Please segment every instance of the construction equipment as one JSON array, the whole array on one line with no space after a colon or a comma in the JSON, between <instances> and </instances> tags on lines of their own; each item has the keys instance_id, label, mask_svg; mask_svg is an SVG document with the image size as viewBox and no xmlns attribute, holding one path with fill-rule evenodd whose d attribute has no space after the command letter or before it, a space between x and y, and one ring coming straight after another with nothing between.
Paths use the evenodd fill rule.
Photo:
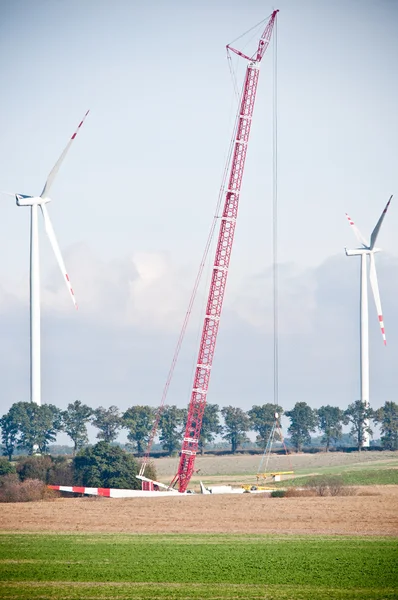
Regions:
<instances>
[{"instance_id":1,"label":"construction equipment","mask_svg":"<svg viewBox=\"0 0 398 600\"><path fill-rule=\"evenodd\" d=\"M258 43L257 51L251 57L228 45L227 49L249 61L247 68L238 112L233 150L231 157L228 184L225 191L225 200L222 215L220 219L220 228L207 304L191 396L185 433L181 450L178 471L171 483L174 488L178 483L178 492L185 493L193 472L196 455L198 448L203 416L205 408L217 337L233 243L242 181L256 95L260 64L270 42L278 10L274 10Z\"/></svg>"},{"instance_id":2,"label":"construction equipment","mask_svg":"<svg viewBox=\"0 0 398 600\"><path fill-rule=\"evenodd\" d=\"M280 481L282 475L293 474L294 474L294 471L277 471L279 472L261 473L257 473L256 476L257 482L262 480L266 481L267 479L272 478L274 482L275 481Z\"/></svg>"}]
</instances>

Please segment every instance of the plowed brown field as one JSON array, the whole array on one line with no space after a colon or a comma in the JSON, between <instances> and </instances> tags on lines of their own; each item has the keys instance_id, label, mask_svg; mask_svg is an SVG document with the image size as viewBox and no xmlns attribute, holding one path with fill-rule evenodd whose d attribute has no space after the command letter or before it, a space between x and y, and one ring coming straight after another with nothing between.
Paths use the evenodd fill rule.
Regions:
<instances>
[{"instance_id":1,"label":"plowed brown field","mask_svg":"<svg viewBox=\"0 0 398 600\"><path fill-rule=\"evenodd\" d=\"M119 499L93 498L62 498L48 502L5 504L1 506L0 525L2 530L24 532L57 531L61 532L182 533L223 533L262 534L267 533L375 535L398 535L398 486L375 486L358 492L356 496L291 498L271 498L260 495L189 495L184 497Z\"/></svg>"}]
</instances>

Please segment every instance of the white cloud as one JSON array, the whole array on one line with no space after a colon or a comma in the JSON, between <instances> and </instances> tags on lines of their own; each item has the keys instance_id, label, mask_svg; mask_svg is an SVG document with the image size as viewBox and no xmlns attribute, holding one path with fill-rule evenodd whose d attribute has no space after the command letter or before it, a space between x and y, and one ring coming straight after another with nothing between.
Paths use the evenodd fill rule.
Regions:
<instances>
[{"instance_id":1,"label":"white cloud","mask_svg":"<svg viewBox=\"0 0 398 600\"><path fill-rule=\"evenodd\" d=\"M133 326L143 331L175 331L177 325L182 322L182 316L188 293L187 281L182 276L183 270L175 267L166 255L158 253L134 253L130 256L109 261L102 260L86 246L82 244L70 248L65 254L65 259L79 307L79 317L115 326ZM73 308L64 283L57 268L53 267L47 275L42 276L41 297L43 312L53 313L67 318L73 316ZM27 298L20 289L16 291L18 299L26 304Z\"/></svg>"},{"instance_id":2,"label":"white cloud","mask_svg":"<svg viewBox=\"0 0 398 600\"><path fill-rule=\"evenodd\" d=\"M158 405L187 304L195 272L187 266L178 268L164 255L153 253L135 253L130 257L106 262L97 257L84 246L76 246L65 253L80 306L78 314L74 313L62 279L55 270L43 278L43 345L43 400L64 406L76 397L94 406L116 404L122 409L136 402ZM357 398L359 391L359 261L341 256L332 257L315 269L302 270L291 264L280 266L280 402L287 409L297 401L303 400L314 406L329 403L344 406ZM233 281L227 291L210 390L209 401L221 404L235 404L247 409L253 404L272 400L272 271L268 268L261 273ZM388 341L387 349L382 343L375 311L370 297L371 400L376 407L388 399L395 400L398 378L395 364L398 348L398 259L380 255L377 263ZM22 296L18 287L5 284L0 290L0 312L2 403L3 410L13 402L27 397L29 392L29 337L27 297ZM201 320L197 310L193 317L170 390L169 401L185 407L189 399L193 363L196 357Z\"/></svg>"},{"instance_id":3,"label":"white cloud","mask_svg":"<svg viewBox=\"0 0 398 600\"><path fill-rule=\"evenodd\" d=\"M177 327L182 323L188 288L188 282L180 277L180 271L173 266L166 256L153 253L138 253L133 255L132 261L139 276L129 283L129 295L130 303L127 315L128 323L138 327L142 330L157 330L175 332Z\"/></svg>"},{"instance_id":4,"label":"white cloud","mask_svg":"<svg viewBox=\"0 0 398 600\"><path fill-rule=\"evenodd\" d=\"M278 293L279 333L284 334L294 334L308 332L311 328L313 312L316 308L315 296L316 288L316 283L313 271L301 269L293 264L284 264L279 266L277 275L278 279ZM262 332L268 334L273 333L273 270L271 266L258 275L251 275L239 282L239 288L235 289L232 300L227 298L227 305L243 320Z\"/></svg>"}]
</instances>

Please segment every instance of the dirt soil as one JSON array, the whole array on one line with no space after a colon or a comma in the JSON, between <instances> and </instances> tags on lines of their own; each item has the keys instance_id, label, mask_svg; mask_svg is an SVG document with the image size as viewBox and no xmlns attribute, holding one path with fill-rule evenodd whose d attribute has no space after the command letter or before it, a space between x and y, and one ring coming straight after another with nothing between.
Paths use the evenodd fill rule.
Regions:
<instances>
[{"instance_id":1,"label":"dirt soil","mask_svg":"<svg viewBox=\"0 0 398 600\"><path fill-rule=\"evenodd\" d=\"M4 531L31 532L160 533L222 533L261 534L270 533L293 534L374 535L398 535L398 486L369 486L358 489L356 495L340 497L270 498L263 495L192 495L172 497L120 499L96 498L61 498L46 502L2 504L0 516L0 529Z\"/></svg>"}]
</instances>

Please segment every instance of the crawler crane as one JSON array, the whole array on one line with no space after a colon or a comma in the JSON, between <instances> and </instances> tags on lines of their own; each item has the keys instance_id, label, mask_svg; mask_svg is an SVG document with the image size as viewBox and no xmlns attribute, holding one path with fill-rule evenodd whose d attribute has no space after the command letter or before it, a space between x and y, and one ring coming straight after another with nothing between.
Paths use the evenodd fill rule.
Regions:
<instances>
[{"instance_id":1,"label":"crawler crane","mask_svg":"<svg viewBox=\"0 0 398 600\"><path fill-rule=\"evenodd\" d=\"M228 184L225 191L225 198L214 262L212 269L212 275L194 379L188 411L188 416L180 456L178 471L171 483L172 488L178 484L178 491L182 493L186 491L194 469L195 460L198 448L203 416L205 408L223 302L237 218L241 187L258 83L260 64L269 45L278 10L274 10L258 43L257 51L251 57L228 45L227 49L235 53L249 62L247 66L240 103L229 169Z\"/></svg>"}]
</instances>

